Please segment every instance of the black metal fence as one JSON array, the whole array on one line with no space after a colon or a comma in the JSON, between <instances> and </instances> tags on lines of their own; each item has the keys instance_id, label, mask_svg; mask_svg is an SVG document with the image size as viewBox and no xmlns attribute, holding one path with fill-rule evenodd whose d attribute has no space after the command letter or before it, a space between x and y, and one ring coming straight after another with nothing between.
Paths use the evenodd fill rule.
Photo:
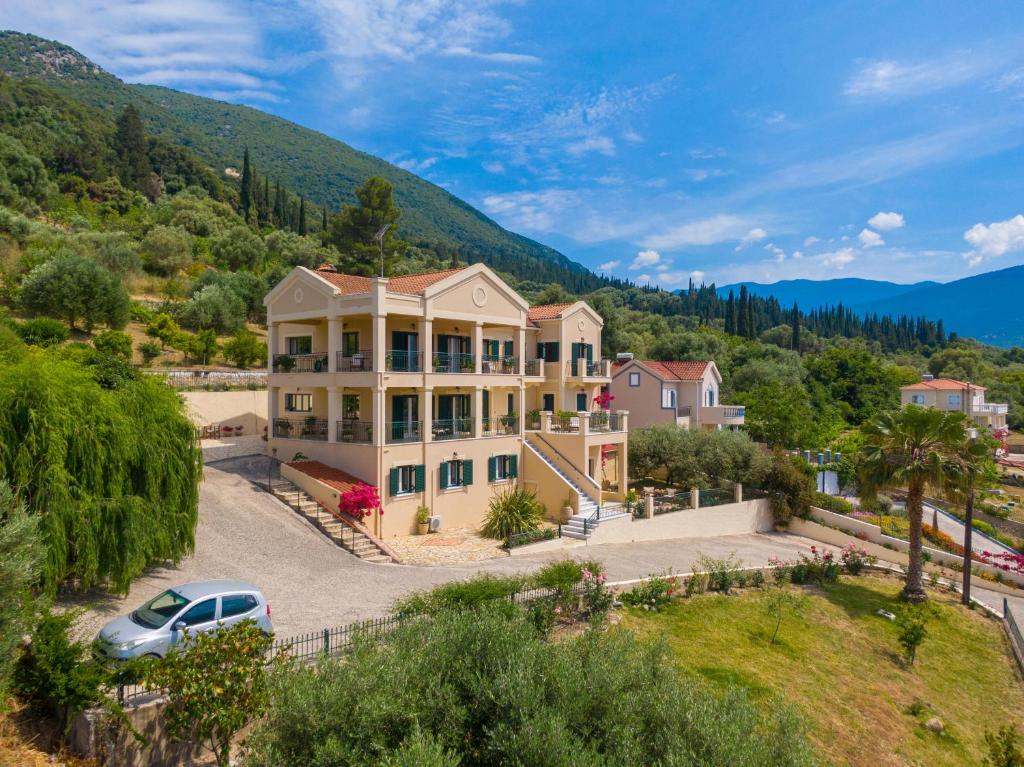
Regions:
<instances>
[{"instance_id":1,"label":"black metal fence","mask_svg":"<svg viewBox=\"0 0 1024 767\"><path fill-rule=\"evenodd\" d=\"M520 546L542 541L551 540L561 537L561 524L556 528L545 528L509 535L505 544L505 549L511 549Z\"/></svg>"},{"instance_id":2,"label":"black metal fence","mask_svg":"<svg viewBox=\"0 0 1024 767\"><path fill-rule=\"evenodd\" d=\"M173 388L180 391L241 391L248 390L255 391L267 389L267 373L263 371L228 371L141 369L146 375L159 375L164 376L166 383Z\"/></svg>"}]
</instances>

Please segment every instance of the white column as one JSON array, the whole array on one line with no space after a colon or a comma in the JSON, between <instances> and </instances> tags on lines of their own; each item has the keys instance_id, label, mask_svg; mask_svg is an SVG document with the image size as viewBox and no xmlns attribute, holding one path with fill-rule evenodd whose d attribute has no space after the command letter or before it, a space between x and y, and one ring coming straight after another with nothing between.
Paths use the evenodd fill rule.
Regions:
<instances>
[{"instance_id":1,"label":"white column","mask_svg":"<svg viewBox=\"0 0 1024 767\"><path fill-rule=\"evenodd\" d=\"M279 413L279 387L268 387L268 439L273 438L274 434L273 429L273 425L274 419L278 417Z\"/></svg>"},{"instance_id":2,"label":"white column","mask_svg":"<svg viewBox=\"0 0 1024 767\"><path fill-rule=\"evenodd\" d=\"M418 322L419 346L422 356L422 369L425 373L429 373L433 371L433 343L432 322L432 318L421 318Z\"/></svg>"},{"instance_id":3,"label":"white column","mask_svg":"<svg viewBox=\"0 0 1024 767\"><path fill-rule=\"evenodd\" d=\"M421 390L421 397L420 414L422 422L422 435L424 443L432 441L433 400L433 387L426 387Z\"/></svg>"},{"instance_id":4,"label":"white column","mask_svg":"<svg viewBox=\"0 0 1024 767\"><path fill-rule=\"evenodd\" d=\"M479 437L483 435L482 426L483 396L483 388L479 386L474 387L473 406L473 415L472 419L473 425L473 437ZM494 423L493 414L497 408L492 396L491 408L492 412L492 424Z\"/></svg>"},{"instance_id":5,"label":"white column","mask_svg":"<svg viewBox=\"0 0 1024 767\"><path fill-rule=\"evenodd\" d=\"M328 319L328 368L329 372L337 372L338 368L337 363L338 352L341 350L342 322L341 318L334 317Z\"/></svg>"},{"instance_id":6,"label":"white column","mask_svg":"<svg viewBox=\"0 0 1024 767\"><path fill-rule=\"evenodd\" d=\"M327 396L328 442L332 443L336 442L337 432L337 423L339 419L339 391L337 387L330 386L326 388Z\"/></svg>"},{"instance_id":7,"label":"white column","mask_svg":"<svg viewBox=\"0 0 1024 767\"><path fill-rule=\"evenodd\" d=\"M482 321L476 321L472 328L472 347L475 358L475 367L474 372L480 374L482 370L483 340L483 325Z\"/></svg>"},{"instance_id":8,"label":"white column","mask_svg":"<svg viewBox=\"0 0 1024 767\"><path fill-rule=\"evenodd\" d=\"M386 333L386 316L381 315L372 317L373 364L373 372L384 372L385 368L385 358L388 352Z\"/></svg>"},{"instance_id":9,"label":"white column","mask_svg":"<svg viewBox=\"0 0 1024 767\"><path fill-rule=\"evenodd\" d=\"M279 336L279 322L270 322L268 325L268 372L273 372L273 364L274 358L278 352Z\"/></svg>"},{"instance_id":10,"label":"white column","mask_svg":"<svg viewBox=\"0 0 1024 767\"><path fill-rule=\"evenodd\" d=\"M385 444L385 432L386 426L385 422L386 412L385 389L381 388L375 388L372 392L372 412L373 434L373 445L380 446Z\"/></svg>"},{"instance_id":11,"label":"white column","mask_svg":"<svg viewBox=\"0 0 1024 767\"><path fill-rule=\"evenodd\" d=\"M519 361L518 371L520 375L524 374L527 357L526 342L526 332L524 328L517 329L516 348Z\"/></svg>"}]
</instances>

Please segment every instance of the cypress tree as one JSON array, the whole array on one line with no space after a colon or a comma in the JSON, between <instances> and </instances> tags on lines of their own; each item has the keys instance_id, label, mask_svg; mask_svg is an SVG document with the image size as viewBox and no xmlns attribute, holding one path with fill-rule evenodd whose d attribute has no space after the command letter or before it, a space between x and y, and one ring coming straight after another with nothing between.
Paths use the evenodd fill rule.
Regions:
<instances>
[{"instance_id":1,"label":"cypress tree","mask_svg":"<svg viewBox=\"0 0 1024 767\"><path fill-rule=\"evenodd\" d=\"M123 111L117 121L115 137L115 149L118 157L119 177L126 188L143 191L152 171L148 154L148 143L140 117L133 105L129 104Z\"/></svg>"},{"instance_id":2,"label":"cypress tree","mask_svg":"<svg viewBox=\"0 0 1024 767\"><path fill-rule=\"evenodd\" d=\"M271 215L270 197L269 190L269 175L264 177L264 183L261 197L262 201L261 210L261 223L265 224L269 223Z\"/></svg>"},{"instance_id":3,"label":"cypress tree","mask_svg":"<svg viewBox=\"0 0 1024 767\"><path fill-rule=\"evenodd\" d=\"M799 353L800 349L800 316L797 304L794 301L791 318L792 331L791 344L791 348Z\"/></svg>"},{"instance_id":4,"label":"cypress tree","mask_svg":"<svg viewBox=\"0 0 1024 767\"><path fill-rule=\"evenodd\" d=\"M725 332L734 336L737 332L737 311L734 291L730 289L726 306L725 315Z\"/></svg>"},{"instance_id":5,"label":"cypress tree","mask_svg":"<svg viewBox=\"0 0 1024 767\"><path fill-rule=\"evenodd\" d=\"M240 189L240 206L243 218L250 223L252 219L251 215L253 211L254 193L253 186L254 182L250 162L250 155L248 147L245 147L243 158L243 166Z\"/></svg>"},{"instance_id":6,"label":"cypress tree","mask_svg":"<svg viewBox=\"0 0 1024 767\"><path fill-rule=\"evenodd\" d=\"M303 236L308 233L307 220L307 215L305 199L304 197L300 197L298 224L298 233Z\"/></svg>"},{"instance_id":7,"label":"cypress tree","mask_svg":"<svg viewBox=\"0 0 1024 767\"><path fill-rule=\"evenodd\" d=\"M748 320L749 322L749 299L747 289L745 285L741 285L739 297L737 322L736 331L737 335L745 338L749 338Z\"/></svg>"},{"instance_id":8,"label":"cypress tree","mask_svg":"<svg viewBox=\"0 0 1024 767\"><path fill-rule=\"evenodd\" d=\"M284 203L282 194L282 190L279 180L276 183L272 223L278 227L283 227L284 219Z\"/></svg>"}]
</instances>

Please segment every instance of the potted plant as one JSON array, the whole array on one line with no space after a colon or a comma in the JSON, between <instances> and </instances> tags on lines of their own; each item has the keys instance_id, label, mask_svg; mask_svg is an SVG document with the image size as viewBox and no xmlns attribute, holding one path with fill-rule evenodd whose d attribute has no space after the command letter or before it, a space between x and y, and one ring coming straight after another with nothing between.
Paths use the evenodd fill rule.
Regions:
<instances>
[{"instance_id":1,"label":"potted plant","mask_svg":"<svg viewBox=\"0 0 1024 767\"><path fill-rule=\"evenodd\" d=\"M474 362L472 357L468 355L463 356L460 362L460 370L463 372L473 372L474 368Z\"/></svg>"},{"instance_id":2,"label":"potted plant","mask_svg":"<svg viewBox=\"0 0 1024 767\"><path fill-rule=\"evenodd\" d=\"M562 519L561 521L563 524L568 523L575 512L572 502L572 496L567 496L563 503L562 512Z\"/></svg>"},{"instance_id":3,"label":"potted plant","mask_svg":"<svg viewBox=\"0 0 1024 767\"><path fill-rule=\"evenodd\" d=\"M237 436L241 436L243 432L244 428L244 425L238 425L234 427L236 437Z\"/></svg>"},{"instance_id":4,"label":"potted plant","mask_svg":"<svg viewBox=\"0 0 1024 767\"><path fill-rule=\"evenodd\" d=\"M294 369L296 362L294 358L288 355L277 355L274 359L274 367L277 372L288 373Z\"/></svg>"},{"instance_id":5,"label":"potted plant","mask_svg":"<svg viewBox=\"0 0 1024 767\"><path fill-rule=\"evenodd\" d=\"M425 535L429 533L429 525L430 509L424 505L417 508L416 515L417 531L419 535Z\"/></svg>"},{"instance_id":6,"label":"potted plant","mask_svg":"<svg viewBox=\"0 0 1024 767\"><path fill-rule=\"evenodd\" d=\"M627 510L635 513L639 498L637 491L634 488L627 491L624 499L626 504Z\"/></svg>"},{"instance_id":7,"label":"potted plant","mask_svg":"<svg viewBox=\"0 0 1024 767\"><path fill-rule=\"evenodd\" d=\"M541 425L540 423L541 419L540 415L541 411L538 409L533 409L527 413L527 418L528 428L535 430L539 430Z\"/></svg>"},{"instance_id":8,"label":"potted plant","mask_svg":"<svg viewBox=\"0 0 1024 767\"><path fill-rule=\"evenodd\" d=\"M446 355L442 355L438 354L433 359L433 367L435 372L443 372L447 369L447 364Z\"/></svg>"},{"instance_id":9,"label":"potted plant","mask_svg":"<svg viewBox=\"0 0 1024 767\"><path fill-rule=\"evenodd\" d=\"M557 417L559 421L560 431L569 431L571 427L573 419L578 417L577 413L570 411L563 411L565 410L557 412Z\"/></svg>"}]
</instances>

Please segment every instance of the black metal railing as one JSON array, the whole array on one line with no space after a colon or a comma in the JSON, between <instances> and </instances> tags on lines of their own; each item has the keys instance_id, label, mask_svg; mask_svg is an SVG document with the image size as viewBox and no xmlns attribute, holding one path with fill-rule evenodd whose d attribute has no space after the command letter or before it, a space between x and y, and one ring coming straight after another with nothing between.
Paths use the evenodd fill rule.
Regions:
<instances>
[{"instance_id":1,"label":"black metal railing","mask_svg":"<svg viewBox=\"0 0 1024 767\"><path fill-rule=\"evenodd\" d=\"M735 490L732 488L709 488L709 489L699 489L699 507L703 508L729 504L734 502L735 498Z\"/></svg>"},{"instance_id":2,"label":"black metal railing","mask_svg":"<svg viewBox=\"0 0 1024 767\"><path fill-rule=\"evenodd\" d=\"M653 511L654 515L658 515L692 509L691 497L688 491L669 496L656 496L654 500L654 507Z\"/></svg>"},{"instance_id":3,"label":"black metal railing","mask_svg":"<svg viewBox=\"0 0 1024 767\"><path fill-rule=\"evenodd\" d=\"M510 534L507 539L504 548L509 549L542 541L553 540L561 536L561 526L557 528L541 528L526 532L514 534Z\"/></svg>"},{"instance_id":4,"label":"black metal railing","mask_svg":"<svg viewBox=\"0 0 1024 767\"><path fill-rule=\"evenodd\" d=\"M251 371L164 370L163 370L152 370L140 368L139 371L147 375L163 375L167 384L178 391L221 391L244 390L265 390L267 386L267 374L265 370Z\"/></svg>"},{"instance_id":5,"label":"black metal railing","mask_svg":"<svg viewBox=\"0 0 1024 767\"><path fill-rule=\"evenodd\" d=\"M371 372L373 369L373 350L358 350L360 351L347 355L341 351L337 352L336 357L337 372Z\"/></svg>"},{"instance_id":6,"label":"black metal railing","mask_svg":"<svg viewBox=\"0 0 1024 767\"><path fill-rule=\"evenodd\" d=\"M543 368L544 360L538 359L534 359L525 361L525 375L530 376L538 376L543 375Z\"/></svg>"},{"instance_id":7,"label":"black metal railing","mask_svg":"<svg viewBox=\"0 0 1024 767\"><path fill-rule=\"evenodd\" d=\"M418 351L396 350L392 350L387 352L385 359L385 367L387 371L396 372L423 372L423 367L422 363L423 357L423 353Z\"/></svg>"},{"instance_id":8,"label":"black metal railing","mask_svg":"<svg viewBox=\"0 0 1024 767\"><path fill-rule=\"evenodd\" d=\"M604 376L608 367L607 360L598 360L585 363L585 375L589 377L596 376Z\"/></svg>"},{"instance_id":9,"label":"black metal railing","mask_svg":"<svg viewBox=\"0 0 1024 767\"><path fill-rule=\"evenodd\" d=\"M482 436L514 435L519 433L519 420L517 415L505 415L503 416L491 417L482 419Z\"/></svg>"},{"instance_id":10,"label":"black metal railing","mask_svg":"<svg viewBox=\"0 0 1024 767\"><path fill-rule=\"evenodd\" d=\"M373 437L373 424L369 421L363 421L351 419L344 419L336 421L336 441L339 442L359 444L368 444L372 443Z\"/></svg>"},{"instance_id":11,"label":"black metal railing","mask_svg":"<svg viewBox=\"0 0 1024 767\"><path fill-rule=\"evenodd\" d=\"M471 438L473 435L473 418L457 418L455 419L434 419L432 426L432 439L436 441L455 439Z\"/></svg>"},{"instance_id":12,"label":"black metal railing","mask_svg":"<svg viewBox=\"0 0 1024 767\"><path fill-rule=\"evenodd\" d=\"M590 413L587 419L587 433L600 433L617 432L623 430L623 420L621 414L615 411L599 411Z\"/></svg>"},{"instance_id":13,"label":"black metal railing","mask_svg":"<svg viewBox=\"0 0 1024 767\"><path fill-rule=\"evenodd\" d=\"M519 371L519 361L518 357L512 356L490 355L484 355L481 359L483 373L498 374L517 374Z\"/></svg>"},{"instance_id":14,"label":"black metal railing","mask_svg":"<svg viewBox=\"0 0 1024 767\"><path fill-rule=\"evenodd\" d=\"M566 413L562 414L557 413L550 415L550 425L549 430L553 432L568 433L579 433L581 426L581 420L579 415L574 413Z\"/></svg>"},{"instance_id":15,"label":"black metal railing","mask_svg":"<svg viewBox=\"0 0 1024 767\"><path fill-rule=\"evenodd\" d=\"M290 355L287 354L279 355L274 358L274 373L324 373L329 372L328 357L326 353Z\"/></svg>"},{"instance_id":16,"label":"black metal railing","mask_svg":"<svg viewBox=\"0 0 1024 767\"><path fill-rule=\"evenodd\" d=\"M385 425L386 443L418 442L423 440L422 429L422 421L413 421L411 422L403 421L401 422L392 422Z\"/></svg>"},{"instance_id":17,"label":"black metal railing","mask_svg":"<svg viewBox=\"0 0 1024 767\"><path fill-rule=\"evenodd\" d=\"M432 358L432 368L434 373L475 373L475 358L473 354L441 352L434 352Z\"/></svg>"},{"instance_id":18,"label":"black metal railing","mask_svg":"<svg viewBox=\"0 0 1024 767\"><path fill-rule=\"evenodd\" d=\"M328 440L328 420L310 416L305 418L275 418L273 422L273 435L277 438L285 438L324 441Z\"/></svg>"}]
</instances>

